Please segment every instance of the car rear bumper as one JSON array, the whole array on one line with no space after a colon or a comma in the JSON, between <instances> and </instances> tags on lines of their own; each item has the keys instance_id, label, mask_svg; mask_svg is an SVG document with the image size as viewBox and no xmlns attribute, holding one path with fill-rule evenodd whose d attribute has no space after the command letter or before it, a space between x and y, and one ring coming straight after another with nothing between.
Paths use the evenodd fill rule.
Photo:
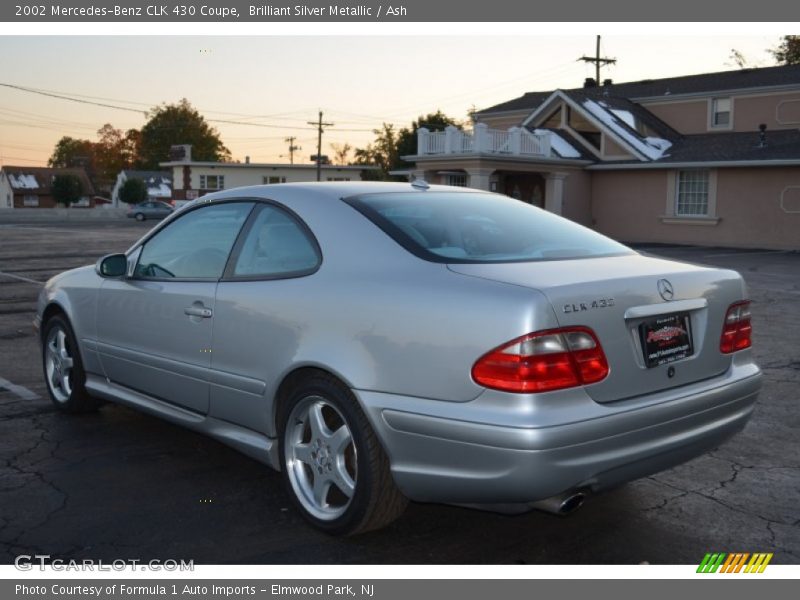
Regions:
<instances>
[{"instance_id":1,"label":"car rear bumper","mask_svg":"<svg viewBox=\"0 0 800 600\"><path fill-rule=\"evenodd\" d=\"M744 427L751 414L761 386L761 371L751 362L733 365L723 376L645 397L608 404L596 404L581 390L571 390L568 395L518 396L489 391L470 403L451 403L355 390L390 458L396 484L407 497L419 501L479 504L527 504L576 489L598 491L674 466L713 448Z\"/></svg>"}]
</instances>

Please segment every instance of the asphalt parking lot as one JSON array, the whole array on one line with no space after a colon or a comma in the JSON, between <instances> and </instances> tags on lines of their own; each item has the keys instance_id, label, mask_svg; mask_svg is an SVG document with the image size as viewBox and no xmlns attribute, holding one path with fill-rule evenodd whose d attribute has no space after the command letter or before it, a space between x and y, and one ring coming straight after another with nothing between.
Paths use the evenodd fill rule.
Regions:
<instances>
[{"instance_id":1,"label":"asphalt parking lot","mask_svg":"<svg viewBox=\"0 0 800 600\"><path fill-rule=\"evenodd\" d=\"M674 247L644 248L652 253L741 270L747 280L753 302L755 351L767 378L755 415L744 431L711 453L679 467L589 499L583 508L565 519L539 512L512 517L447 506L412 504L403 517L385 530L345 539L332 538L311 529L291 507L278 474L212 440L124 407L106 403L96 414L71 418L57 413L49 401L41 373L39 350L31 324L40 284L59 271L94 262L100 255L125 249L153 224L131 222L0 225L0 563L11 563L16 555L39 553L66 559L192 559L197 563L502 563L697 564L708 551L775 552L773 563L800 564L800 378L800 253Z\"/></svg>"}]
</instances>

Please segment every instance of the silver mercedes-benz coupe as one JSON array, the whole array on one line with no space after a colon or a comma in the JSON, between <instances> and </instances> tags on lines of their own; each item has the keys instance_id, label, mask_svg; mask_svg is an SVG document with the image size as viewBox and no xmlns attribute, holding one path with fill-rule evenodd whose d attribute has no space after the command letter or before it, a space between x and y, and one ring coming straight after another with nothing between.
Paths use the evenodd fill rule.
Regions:
<instances>
[{"instance_id":1,"label":"silver mercedes-benz coupe","mask_svg":"<svg viewBox=\"0 0 800 600\"><path fill-rule=\"evenodd\" d=\"M312 524L340 535L381 527L400 515L409 500L467 505L511 512L537 508L564 514L578 507L586 495L675 465L715 447L747 423L761 386L761 372L752 359L750 305L739 273L646 256L559 216L501 195L416 182L270 185L227 190L202 197L177 211L125 252L51 278L39 297L36 324L41 333L44 374L52 401L66 413L94 410L102 399L123 403L209 435L280 471L296 506Z\"/></svg>"}]
</instances>

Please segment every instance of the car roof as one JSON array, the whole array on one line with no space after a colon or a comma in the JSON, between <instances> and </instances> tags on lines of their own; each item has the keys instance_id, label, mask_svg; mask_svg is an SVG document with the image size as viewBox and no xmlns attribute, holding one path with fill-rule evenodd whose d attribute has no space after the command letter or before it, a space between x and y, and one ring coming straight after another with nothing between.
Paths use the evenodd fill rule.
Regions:
<instances>
[{"instance_id":1,"label":"car roof","mask_svg":"<svg viewBox=\"0 0 800 600\"><path fill-rule=\"evenodd\" d=\"M479 190L455 186L434 185L403 182L362 182L322 182L271 184L233 188L205 195L186 204L183 208L199 204L210 203L237 198L258 198L271 199L291 205L293 198L301 197L305 199L316 198L322 201L373 193L397 193L401 192L412 193L440 192L445 191L464 193L489 193Z\"/></svg>"}]
</instances>

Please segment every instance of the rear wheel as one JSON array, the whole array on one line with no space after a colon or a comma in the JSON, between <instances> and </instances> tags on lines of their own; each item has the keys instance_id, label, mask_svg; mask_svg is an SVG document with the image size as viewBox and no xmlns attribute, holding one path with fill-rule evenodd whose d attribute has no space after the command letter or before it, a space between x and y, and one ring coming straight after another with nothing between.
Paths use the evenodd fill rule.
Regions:
<instances>
[{"instance_id":1,"label":"rear wheel","mask_svg":"<svg viewBox=\"0 0 800 600\"><path fill-rule=\"evenodd\" d=\"M332 376L321 373L308 379L294 389L282 406L279 417L280 431L280 452L284 480L295 503L305 518L322 530L336 535L353 534L383 527L400 516L407 505L407 500L397 489L392 478L388 460L366 417L349 389Z\"/></svg>"},{"instance_id":2,"label":"rear wheel","mask_svg":"<svg viewBox=\"0 0 800 600\"><path fill-rule=\"evenodd\" d=\"M73 331L65 318L59 315L49 319L44 325L42 352L44 374L50 397L56 407L63 412L74 413L88 412L96 409L100 403L88 394L85 388L85 374Z\"/></svg>"},{"instance_id":3,"label":"rear wheel","mask_svg":"<svg viewBox=\"0 0 800 600\"><path fill-rule=\"evenodd\" d=\"M135 216L135 220L141 222L145 220L145 215L141 213L136 213Z\"/></svg>"}]
</instances>

